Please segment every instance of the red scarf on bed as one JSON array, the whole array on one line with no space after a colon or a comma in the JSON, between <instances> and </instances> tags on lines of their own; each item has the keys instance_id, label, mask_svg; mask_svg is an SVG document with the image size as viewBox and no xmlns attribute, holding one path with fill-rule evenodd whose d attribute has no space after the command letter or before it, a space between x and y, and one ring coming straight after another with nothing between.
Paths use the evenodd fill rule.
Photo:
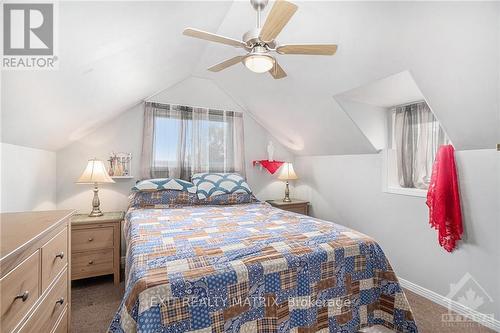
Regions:
<instances>
[{"instance_id":1,"label":"red scarf on bed","mask_svg":"<svg viewBox=\"0 0 500 333\"><path fill-rule=\"evenodd\" d=\"M433 228L438 230L439 243L447 252L452 252L456 245L456 242L461 239L463 231L458 181L454 157L454 148L450 145L442 145L439 149L433 167L431 180L427 196L427 204L429 208L429 222Z\"/></svg>"}]
</instances>

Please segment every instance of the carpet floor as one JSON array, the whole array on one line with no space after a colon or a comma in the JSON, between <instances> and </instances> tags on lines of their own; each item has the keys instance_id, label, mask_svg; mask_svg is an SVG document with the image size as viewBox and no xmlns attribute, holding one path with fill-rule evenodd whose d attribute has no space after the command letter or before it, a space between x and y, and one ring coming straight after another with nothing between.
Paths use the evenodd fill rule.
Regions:
<instances>
[{"instance_id":1,"label":"carpet floor","mask_svg":"<svg viewBox=\"0 0 500 333\"><path fill-rule=\"evenodd\" d=\"M102 277L80 280L72 282L72 295L71 332L80 333L105 333L113 317L119 306L124 289L123 280L119 287L115 287L111 276ZM420 333L496 333L489 329L474 322L448 325L442 322L441 315L447 313L447 309L412 292L406 291L407 298L412 308Z\"/></svg>"}]
</instances>

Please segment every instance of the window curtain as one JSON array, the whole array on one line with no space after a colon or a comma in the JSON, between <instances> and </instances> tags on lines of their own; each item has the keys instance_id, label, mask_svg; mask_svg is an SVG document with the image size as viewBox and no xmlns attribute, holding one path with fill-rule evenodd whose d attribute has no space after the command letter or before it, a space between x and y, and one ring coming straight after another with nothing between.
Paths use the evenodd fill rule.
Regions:
<instances>
[{"instance_id":1,"label":"window curtain","mask_svg":"<svg viewBox=\"0 0 500 333\"><path fill-rule=\"evenodd\" d=\"M189 180L193 173L202 172L237 172L245 176L243 118L242 113L204 108L145 102L141 175L142 179L151 178L178 178Z\"/></svg>"},{"instance_id":2,"label":"window curtain","mask_svg":"<svg viewBox=\"0 0 500 333\"><path fill-rule=\"evenodd\" d=\"M449 142L448 138L428 106L425 102L396 107L395 112L394 130L398 169L399 186L406 188L428 189L432 172L432 167L437 151L440 146Z\"/></svg>"}]
</instances>

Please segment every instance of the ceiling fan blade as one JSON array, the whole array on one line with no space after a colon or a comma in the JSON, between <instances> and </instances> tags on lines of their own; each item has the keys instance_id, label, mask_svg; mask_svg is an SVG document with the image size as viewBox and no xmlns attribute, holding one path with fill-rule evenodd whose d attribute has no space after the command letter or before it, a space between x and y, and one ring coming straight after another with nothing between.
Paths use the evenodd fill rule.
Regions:
<instances>
[{"instance_id":1,"label":"ceiling fan blade","mask_svg":"<svg viewBox=\"0 0 500 333\"><path fill-rule=\"evenodd\" d=\"M192 37L210 41L224 44L229 45L236 47L246 48L248 46L244 42L234 39L222 36L208 32L192 28L186 28L183 32L184 35Z\"/></svg>"},{"instance_id":2,"label":"ceiling fan blade","mask_svg":"<svg viewBox=\"0 0 500 333\"><path fill-rule=\"evenodd\" d=\"M286 77L287 75L285 71L283 69L278 63L276 60L273 67L270 71L269 69L269 73L273 76L274 79L280 79Z\"/></svg>"},{"instance_id":3,"label":"ceiling fan blade","mask_svg":"<svg viewBox=\"0 0 500 333\"><path fill-rule=\"evenodd\" d=\"M284 0L276 0L261 30L259 38L265 42L270 42L274 40L278 35L294 14L298 8L295 4L288 2Z\"/></svg>"},{"instance_id":4,"label":"ceiling fan blade","mask_svg":"<svg viewBox=\"0 0 500 333\"><path fill-rule=\"evenodd\" d=\"M218 72L222 70L238 63L242 61L244 57L245 56L236 56L213 66L209 68L208 69L208 70L214 72Z\"/></svg>"},{"instance_id":5,"label":"ceiling fan blade","mask_svg":"<svg viewBox=\"0 0 500 333\"><path fill-rule=\"evenodd\" d=\"M315 55L334 55L337 49L337 45L333 44L290 44L288 45L282 45L277 47L276 51L281 54L294 54Z\"/></svg>"}]
</instances>

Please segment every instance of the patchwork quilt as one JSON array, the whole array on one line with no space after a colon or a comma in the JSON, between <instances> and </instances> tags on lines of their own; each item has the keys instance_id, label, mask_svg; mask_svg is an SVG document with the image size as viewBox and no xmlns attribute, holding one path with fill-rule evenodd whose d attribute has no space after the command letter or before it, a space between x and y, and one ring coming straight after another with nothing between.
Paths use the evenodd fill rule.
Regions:
<instances>
[{"instance_id":1,"label":"patchwork quilt","mask_svg":"<svg viewBox=\"0 0 500 333\"><path fill-rule=\"evenodd\" d=\"M109 328L109 332L194 332L198 333L241 332L269 333L274 332L356 332L363 327L382 325L397 332L418 332L408 302L384 253L374 240L362 234L337 224L274 208L266 203L257 202L230 206L194 206L172 209L138 209L127 212L125 229L127 245L126 288L123 301Z\"/></svg>"}]
</instances>

